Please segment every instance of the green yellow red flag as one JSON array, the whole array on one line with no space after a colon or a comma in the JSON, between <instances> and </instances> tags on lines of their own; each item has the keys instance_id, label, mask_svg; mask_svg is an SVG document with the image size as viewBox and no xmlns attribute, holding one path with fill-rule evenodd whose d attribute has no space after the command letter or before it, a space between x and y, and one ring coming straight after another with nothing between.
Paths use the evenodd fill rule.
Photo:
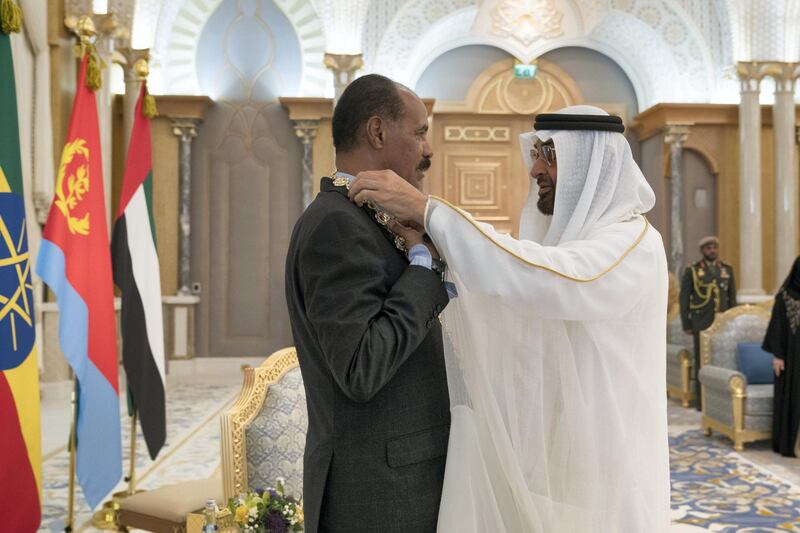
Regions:
<instances>
[{"instance_id":1,"label":"green yellow red flag","mask_svg":"<svg viewBox=\"0 0 800 533\"><path fill-rule=\"evenodd\" d=\"M0 187L0 479L8 481L0 484L0 501L4 502L3 522L14 525L15 531L32 532L37 530L41 519L41 459L40 410L37 357L36 353L31 265L28 246L18 126L15 81L9 32L19 29L19 7L9 4L13 7L15 18L3 13L3 22L0 26L0 118Z\"/></svg>"}]
</instances>

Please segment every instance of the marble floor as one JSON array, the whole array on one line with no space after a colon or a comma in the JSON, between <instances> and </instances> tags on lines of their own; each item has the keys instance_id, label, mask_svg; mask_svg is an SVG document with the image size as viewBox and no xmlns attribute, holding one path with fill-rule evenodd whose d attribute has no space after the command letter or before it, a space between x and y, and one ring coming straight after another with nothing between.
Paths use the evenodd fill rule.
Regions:
<instances>
[{"instance_id":1,"label":"marble floor","mask_svg":"<svg viewBox=\"0 0 800 533\"><path fill-rule=\"evenodd\" d=\"M150 461L142 436L138 435L136 453L137 486L146 489L182 481L208 477L220 465L218 416L237 398L241 385L240 361L234 362L205 363L204 370L180 368L169 374L167 384L167 443L155 461ZM61 398L44 398L42 409L43 435L43 518L40 532L54 533L63 531L66 518L68 461L66 446L70 415L69 402ZM784 458L772 452L768 442L748 444L738 457L763 472L800 491L800 459ZM671 438L700 428L700 414L693 409L682 408L677 402L669 402L669 430ZM73 528L75 532L96 533L100 531L91 526L91 513L78 488L76 496L76 517ZM128 468L130 429L125 406L121 404L124 469ZM708 531L723 531L675 523L670 533ZM724 437L712 434L708 443L729 447L731 443ZM127 485L121 481L115 490L123 490ZM673 519L681 518L680 513L673 511ZM258 360L247 360L246 364L257 364Z\"/></svg>"},{"instance_id":2,"label":"marble floor","mask_svg":"<svg viewBox=\"0 0 800 533\"><path fill-rule=\"evenodd\" d=\"M241 364L257 365L261 361L248 359L232 361L207 361L200 365L177 365L167 377L167 441L154 462L150 459L140 429L136 441L136 479L138 488L151 489L162 485L209 477L219 466L219 416L238 396L242 383ZM42 402L43 452L43 516L39 531L49 533L63 532L66 524L67 508L69 455L66 447L70 423L70 403L59 383L57 392L45 394ZM93 533L101 531L91 526L92 512L76 485L74 532ZM123 471L127 475L130 453L130 426L126 405L121 401ZM127 484L121 480L114 491L126 490ZM119 390L126 390L123 382Z\"/></svg>"}]
</instances>

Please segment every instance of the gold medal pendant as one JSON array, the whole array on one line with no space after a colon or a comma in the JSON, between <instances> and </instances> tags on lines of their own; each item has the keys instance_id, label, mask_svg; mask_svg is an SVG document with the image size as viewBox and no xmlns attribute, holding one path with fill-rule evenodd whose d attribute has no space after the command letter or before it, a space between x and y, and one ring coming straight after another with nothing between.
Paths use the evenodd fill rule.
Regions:
<instances>
[{"instance_id":1,"label":"gold medal pendant","mask_svg":"<svg viewBox=\"0 0 800 533\"><path fill-rule=\"evenodd\" d=\"M342 176L335 175L332 179L334 186L339 187L346 187L349 191L350 187L350 184L348 179Z\"/></svg>"},{"instance_id":2,"label":"gold medal pendant","mask_svg":"<svg viewBox=\"0 0 800 533\"><path fill-rule=\"evenodd\" d=\"M374 212L374 217L378 224L384 227L394 238L394 244L396 248L405 253L407 253L406 243L404 238L395 234L388 228L388 224L395 218L389 213L381 209L371 201L367 201L365 204L367 208ZM347 177L339 175L337 170L333 169L330 177L335 187L344 187L349 191L351 187L351 182Z\"/></svg>"}]
</instances>

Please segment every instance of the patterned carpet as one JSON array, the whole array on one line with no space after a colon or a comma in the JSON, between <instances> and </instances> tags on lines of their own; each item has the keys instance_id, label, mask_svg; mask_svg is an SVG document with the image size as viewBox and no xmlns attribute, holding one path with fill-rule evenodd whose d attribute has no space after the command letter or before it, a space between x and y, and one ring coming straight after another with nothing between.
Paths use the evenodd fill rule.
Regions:
<instances>
[{"instance_id":1,"label":"patterned carpet","mask_svg":"<svg viewBox=\"0 0 800 533\"><path fill-rule=\"evenodd\" d=\"M701 430L690 430L670 438L673 522L691 525L710 531L725 533L800 532L800 487L780 479L734 452L730 446L704 436Z\"/></svg>"},{"instance_id":2,"label":"patterned carpet","mask_svg":"<svg viewBox=\"0 0 800 533\"><path fill-rule=\"evenodd\" d=\"M144 489L151 489L162 485L209 477L220 464L219 415L239 394L241 384L195 383L167 384L167 442L154 462L150 459L140 430L136 447L137 487ZM66 520L69 455L65 447L43 458L43 515L39 532L54 533L63 532ZM92 513L78 486L76 487L75 524L76 533L100 532L91 526ZM130 427L126 411L123 405L122 418L123 467L127 475L130 437ZM127 484L121 481L115 491L127 489Z\"/></svg>"},{"instance_id":3,"label":"patterned carpet","mask_svg":"<svg viewBox=\"0 0 800 533\"><path fill-rule=\"evenodd\" d=\"M734 452L730 442L719 436L705 437L699 429L699 415L696 411L679 407L671 402L669 410L673 525L669 533L683 533L708 531L725 533L800 532L800 459L785 459L771 452L767 443L751 444L742 454ZM237 397L241 382L223 383L210 381L168 384L168 442L155 462L149 459L140 434L137 446L137 469L140 487L147 489L181 481L208 477L219 464L219 413ZM40 532L54 533L63 531L66 509L68 455L64 447L46 455L44 460L43 519ZM76 532L93 533L97 531L90 526L91 513L78 489L76 511ZM123 457L128 458L129 425L123 423ZM125 485L121 482L117 490L122 490Z\"/></svg>"}]
</instances>

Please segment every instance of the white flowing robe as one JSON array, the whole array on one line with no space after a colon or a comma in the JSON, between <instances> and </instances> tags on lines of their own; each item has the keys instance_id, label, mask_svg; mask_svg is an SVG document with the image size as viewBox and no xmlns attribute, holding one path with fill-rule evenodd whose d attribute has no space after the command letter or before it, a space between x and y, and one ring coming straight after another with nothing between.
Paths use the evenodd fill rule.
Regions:
<instances>
[{"instance_id":1,"label":"white flowing robe","mask_svg":"<svg viewBox=\"0 0 800 533\"><path fill-rule=\"evenodd\" d=\"M453 416L438 531L445 533L495 532L520 533L658 533L666 530L669 522L669 478L665 376L667 266L661 237L640 214L593 229L582 238L550 247L501 234L442 200L431 197L426 214L426 230L445 260L459 294L443 313Z\"/></svg>"}]
</instances>

